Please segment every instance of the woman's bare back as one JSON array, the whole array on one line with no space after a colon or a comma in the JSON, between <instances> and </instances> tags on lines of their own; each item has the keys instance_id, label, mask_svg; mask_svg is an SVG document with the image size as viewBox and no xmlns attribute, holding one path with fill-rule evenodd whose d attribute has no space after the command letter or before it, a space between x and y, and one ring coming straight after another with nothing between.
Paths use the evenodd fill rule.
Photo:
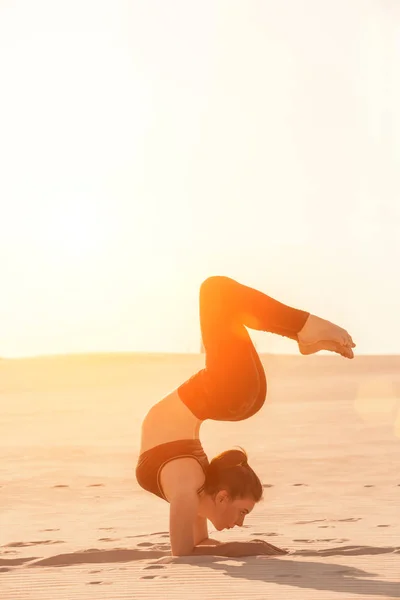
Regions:
<instances>
[{"instance_id":1,"label":"woman's bare back","mask_svg":"<svg viewBox=\"0 0 400 600\"><path fill-rule=\"evenodd\" d=\"M200 427L202 421L195 417L180 399L178 392L174 390L153 406L146 415L142 424L140 453L144 452L158 445L182 439L198 439Z\"/></svg>"}]
</instances>

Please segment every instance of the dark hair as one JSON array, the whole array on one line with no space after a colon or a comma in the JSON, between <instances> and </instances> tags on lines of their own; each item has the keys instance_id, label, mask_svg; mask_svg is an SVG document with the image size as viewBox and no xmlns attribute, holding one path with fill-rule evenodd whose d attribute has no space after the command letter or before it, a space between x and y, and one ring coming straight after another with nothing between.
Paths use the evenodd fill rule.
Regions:
<instances>
[{"instance_id":1,"label":"dark hair","mask_svg":"<svg viewBox=\"0 0 400 600\"><path fill-rule=\"evenodd\" d=\"M260 480L253 470L248 464L247 459L247 455L244 448L224 451L212 459L207 470L204 486L204 491L210 495L214 495L219 491L223 489L227 490L232 499L239 498L252 497L256 503L262 498L263 488Z\"/></svg>"}]
</instances>

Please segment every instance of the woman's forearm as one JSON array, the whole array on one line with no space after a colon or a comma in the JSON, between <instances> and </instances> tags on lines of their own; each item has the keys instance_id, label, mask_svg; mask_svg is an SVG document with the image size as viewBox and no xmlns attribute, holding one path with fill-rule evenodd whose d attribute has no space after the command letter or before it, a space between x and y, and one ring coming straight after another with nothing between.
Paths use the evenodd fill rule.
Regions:
<instances>
[{"instance_id":1,"label":"woman's forearm","mask_svg":"<svg viewBox=\"0 0 400 600\"><path fill-rule=\"evenodd\" d=\"M239 542L218 543L214 545L211 544L207 545L198 544L192 551L192 555L210 555L228 557L254 556L263 554L262 548L252 542Z\"/></svg>"},{"instance_id":2,"label":"woman's forearm","mask_svg":"<svg viewBox=\"0 0 400 600\"><path fill-rule=\"evenodd\" d=\"M204 539L197 544L196 545L196 546L205 545L209 546L213 546L221 544L221 542L217 540L210 538L208 538L208 537Z\"/></svg>"}]
</instances>

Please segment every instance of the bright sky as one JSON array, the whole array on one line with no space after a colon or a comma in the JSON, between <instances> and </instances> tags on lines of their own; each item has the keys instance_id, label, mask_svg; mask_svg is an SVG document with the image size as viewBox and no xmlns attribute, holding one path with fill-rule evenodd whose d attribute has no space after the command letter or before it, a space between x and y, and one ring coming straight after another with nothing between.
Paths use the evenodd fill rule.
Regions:
<instances>
[{"instance_id":1,"label":"bright sky","mask_svg":"<svg viewBox=\"0 0 400 600\"><path fill-rule=\"evenodd\" d=\"M205 0L198 2L171 0L46 0L0 0L0 199L1 207L0 242L1 279L0 302L0 356L12 356L91 351L199 351L198 286L210 274L225 274L262 290L281 301L337 322L352 334L359 353L400 353L400 76L400 5L398 0L257 0ZM258 332L254 337L260 352L298 352L292 341Z\"/></svg>"}]
</instances>

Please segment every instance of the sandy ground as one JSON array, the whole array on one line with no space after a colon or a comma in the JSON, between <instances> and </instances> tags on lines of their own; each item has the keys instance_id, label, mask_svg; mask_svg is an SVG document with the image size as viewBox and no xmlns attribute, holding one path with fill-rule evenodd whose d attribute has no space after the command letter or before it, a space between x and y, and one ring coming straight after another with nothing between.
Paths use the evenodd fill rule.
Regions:
<instances>
[{"instance_id":1,"label":"sandy ground","mask_svg":"<svg viewBox=\"0 0 400 600\"><path fill-rule=\"evenodd\" d=\"M200 434L209 457L220 451L239 444L247 450L250 462L265 484L265 498L248 518L244 528L213 535L222 541L261 538L291 550L287 556L235 559L200 557L193 559L170 559L168 539L168 504L140 490L134 478L141 419L151 405L203 365L203 356L125 354L0 360L0 600L95 599L216 599L349 599L400 598L400 357L359 357L352 361L333 356L262 356L269 384L268 401L258 415L242 423L205 423Z\"/></svg>"}]
</instances>

